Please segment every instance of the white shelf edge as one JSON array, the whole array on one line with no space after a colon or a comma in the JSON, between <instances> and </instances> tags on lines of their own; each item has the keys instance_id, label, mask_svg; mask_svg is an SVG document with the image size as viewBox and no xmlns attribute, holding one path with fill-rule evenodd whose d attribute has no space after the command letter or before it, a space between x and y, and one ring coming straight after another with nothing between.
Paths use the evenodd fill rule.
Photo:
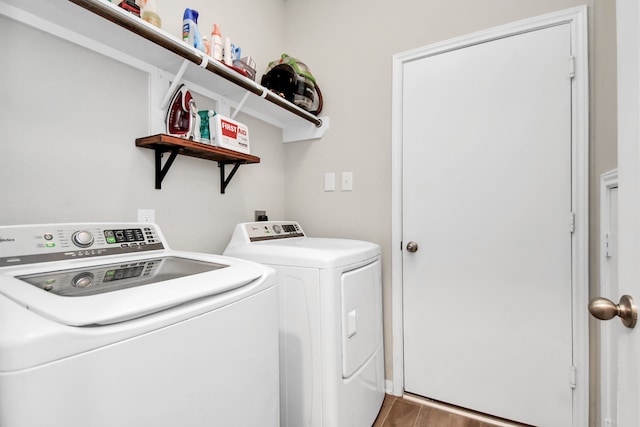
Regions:
<instances>
[{"instance_id":1,"label":"white shelf edge","mask_svg":"<svg viewBox=\"0 0 640 427\"><path fill-rule=\"evenodd\" d=\"M289 126L283 129L283 142L285 143L301 141L305 141L322 138L328 129L329 129L330 121L328 116L321 116L322 123L320 127L317 127L311 124L298 126Z\"/></svg>"},{"instance_id":2,"label":"white shelf edge","mask_svg":"<svg viewBox=\"0 0 640 427\"><path fill-rule=\"evenodd\" d=\"M172 70L144 61L100 41L75 31L70 27L50 19L45 13L37 14L32 11L34 2L21 0L0 1L0 14L17 21L96 52L145 72L151 76L162 72L175 73L176 70ZM329 123L329 117L321 117L323 123L319 126L268 100L263 100L262 107L243 106L241 112L274 126L281 128L283 133L283 142L302 141L321 138L328 129ZM220 85L220 80L225 80L226 84L236 85L240 91L250 92L254 97L261 97L213 72L207 71L212 74L210 79L214 88L211 92L215 93L226 105L237 106L239 101L219 94L215 91L215 87ZM167 33L149 25L144 20L136 23L141 23L164 37L173 37ZM209 64L213 64L213 68L222 69L223 65L215 63L215 60L206 58ZM96 2L117 9L114 5L103 0L92 0ZM247 78L249 85L265 90L262 86ZM56 0L61 4L68 4L81 8L66 0ZM188 87L191 84L196 87L200 85L185 78ZM177 54L173 53L177 61L182 62L183 58ZM189 68L201 68L201 66L194 64L189 64ZM148 97L155 99L159 97L150 93ZM95 13L96 18L108 21ZM269 114L269 110L277 112L277 115ZM121 29L128 31L125 27Z\"/></svg>"}]
</instances>

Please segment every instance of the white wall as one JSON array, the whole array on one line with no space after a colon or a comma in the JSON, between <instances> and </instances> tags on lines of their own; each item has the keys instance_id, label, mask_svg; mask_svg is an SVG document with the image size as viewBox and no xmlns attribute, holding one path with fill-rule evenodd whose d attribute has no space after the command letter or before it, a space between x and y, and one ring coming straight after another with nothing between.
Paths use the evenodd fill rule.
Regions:
<instances>
[{"instance_id":1,"label":"white wall","mask_svg":"<svg viewBox=\"0 0 640 427\"><path fill-rule=\"evenodd\" d=\"M210 37L214 22L220 26L222 37L230 37L233 43L241 47L243 56L249 55L253 57L257 63L258 82L268 63L279 57L284 43L285 31L284 16L287 3L282 0L235 0L231 2L216 0L156 0L158 14L162 17L162 29L178 37L181 37L183 12L186 6L199 11L198 25L201 35Z\"/></svg>"},{"instance_id":2,"label":"white wall","mask_svg":"<svg viewBox=\"0 0 640 427\"><path fill-rule=\"evenodd\" d=\"M153 152L133 146L135 138L147 134L146 74L7 19L0 18L1 77L0 82L0 224L70 221L135 221L137 208L155 208L157 221L175 249L222 252L235 222L253 220L253 209L267 209L270 217L299 220L311 235L361 238L382 244L387 378L391 378L391 268L390 261L391 221L391 57L396 53L509 22L583 4L590 6L591 158L592 278L597 265L598 179L600 173L615 167L615 23L614 2L589 0L493 0L425 1L397 0L393 2L362 0L240 0L233 2L156 0L164 29L179 37L184 5L200 10L200 26L206 35L215 22L258 62L258 77L269 62L285 51L309 64L325 95L325 114L331 117L331 128L322 140L282 144L279 130L242 115L238 117L250 126L252 152L263 159L259 165L242 166L224 195L220 195L217 164L179 156L159 190L154 189ZM322 186L324 172L354 172L354 191L325 193Z\"/></svg>"},{"instance_id":3,"label":"white wall","mask_svg":"<svg viewBox=\"0 0 640 427\"><path fill-rule=\"evenodd\" d=\"M285 156L280 130L241 114L237 118L249 126L252 154L261 157L261 163L241 166L224 194L220 194L219 169L216 162L179 156L162 183L162 191L154 188L154 154L152 150L135 147L135 138L148 135L148 75L143 72L0 15L0 49L3 53L0 84L0 127L2 134L0 149L0 224L94 221L136 221L138 208L156 209L156 219L173 248L209 252L222 252L237 221L253 221L255 209L265 210L274 218L283 217L284 211ZM238 40L249 54L271 58L270 47L283 45L284 31L272 30L272 19L278 19L282 6L281 0L270 0L249 11L250 1L237 1L237 13L222 14L209 1L191 2L191 7L200 8L203 19L215 16L223 28L235 28L247 41ZM162 9L176 3L164 0L157 5L165 26L171 25L174 35L180 36L183 8L170 12L176 15L175 24L171 24L170 14Z\"/></svg>"},{"instance_id":4,"label":"white wall","mask_svg":"<svg viewBox=\"0 0 640 427\"><path fill-rule=\"evenodd\" d=\"M591 266L598 265L598 175L616 166L615 92L615 5L611 2L597 2L593 0L528 0L515 2L508 0L491 0L480 2L469 0L449 2L439 0L378 2L362 0L287 0L287 52L304 60L312 69L325 95L325 113L331 117L331 128L321 141L287 145L286 213L288 217L299 219L307 230L317 235L338 235L373 240L383 246L383 265L386 356L387 379L391 377L391 258L390 189L391 150L391 75L393 54L514 21L584 4L588 5L590 38L591 158ZM352 192L323 193L323 173L332 171L354 171L354 188ZM592 269L592 277L598 278L597 270Z\"/></svg>"}]
</instances>

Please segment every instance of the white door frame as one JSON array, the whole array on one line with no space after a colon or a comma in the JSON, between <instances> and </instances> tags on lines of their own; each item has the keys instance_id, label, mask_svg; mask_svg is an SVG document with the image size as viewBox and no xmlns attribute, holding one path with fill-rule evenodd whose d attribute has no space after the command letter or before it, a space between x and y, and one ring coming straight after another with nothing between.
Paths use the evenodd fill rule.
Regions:
<instances>
[{"instance_id":1,"label":"white door frame","mask_svg":"<svg viewBox=\"0 0 640 427\"><path fill-rule=\"evenodd\" d=\"M610 249L610 244L613 240L610 236L612 219L612 213L617 213L617 208L613 212L611 206L613 188L618 188L618 170L614 169L601 175L600 182L600 290L597 295L614 300L619 298L618 285L612 290L611 281L611 263L609 259L612 250L617 252L617 248ZM609 322L599 322L600 338L600 397L599 402L601 426L611 426L612 418L617 418L616 409L617 388L613 385L617 384L617 371L614 367L617 363L618 345L612 327ZM616 323L613 328L621 326ZM617 257L616 253L612 254Z\"/></svg>"},{"instance_id":2,"label":"white door frame","mask_svg":"<svg viewBox=\"0 0 640 427\"><path fill-rule=\"evenodd\" d=\"M572 50L575 59L566 65L575 72L572 84L572 208L574 216L575 230L572 236L572 302L574 309L572 314L573 324L573 364L576 369L576 388L573 398L573 427L588 425L589 394L588 333L588 228L588 148L589 144L587 6L581 6L513 23L394 55L393 60L392 133L392 316L393 373L392 390L387 390L398 397L404 393L403 314L402 242L403 234L402 211L402 143L403 139L402 118L403 70L404 64L427 57L489 41L556 25L569 24L571 29Z\"/></svg>"}]
</instances>

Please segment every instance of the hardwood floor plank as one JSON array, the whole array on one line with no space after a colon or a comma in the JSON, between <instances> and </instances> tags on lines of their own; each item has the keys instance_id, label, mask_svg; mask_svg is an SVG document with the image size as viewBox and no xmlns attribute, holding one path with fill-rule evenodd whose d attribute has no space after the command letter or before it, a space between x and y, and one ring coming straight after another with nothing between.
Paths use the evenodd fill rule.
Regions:
<instances>
[{"instance_id":1,"label":"hardwood floor plank","mask_svg":"<svg viewBox=\"0 0 640 427\"><path fill-rule=\"evenodd\" d=\"M496 427L500 426L525 427L534 427L499 419L492 423L493 417L481 414L474 414L471 410L466 417L467 411L462 408L451 406L451 411L447 405L426 400L422 401L413 397L405 398L387 395L384 400L379 414L372 427Z\"/></svg>"},{"instance_id":2,"label":"hardwood floor plank","mask_svg":"<svg viewBox=\"0 0 640 427\"><path fill-rule=\"evenodd\" d=\"M421 407L420 405L401 399L396 399L393 404L389 413L381 427L413 427L420 411Z\"/></svg>"},{"instance_id":3,"label":"hardwood floor plank","mask_svg":"<svg viewBox=\"0 0 640 427\"><path fill-rule=\"evenodd\" d=\"M390 395L386 395L383 401L383 403L375 422L372 427L382 427L384 422L386 419L394 403L398 398Z\"/></svg>"}]
</instances>

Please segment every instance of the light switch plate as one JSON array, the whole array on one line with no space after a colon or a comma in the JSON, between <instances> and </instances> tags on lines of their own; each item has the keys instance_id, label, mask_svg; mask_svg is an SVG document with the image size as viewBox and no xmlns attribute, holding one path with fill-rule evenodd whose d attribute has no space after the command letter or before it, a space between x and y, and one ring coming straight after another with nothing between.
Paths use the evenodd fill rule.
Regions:
<instances>
[{"instance_id":1,"label":"light switch plate","mask_svg":"<svg viewBox=\"0 0 640 427\"><path fill-rule=\"evenodd\" d=\"M353 189L353 173L351 172L342 172L342 180L341 178L342 186L342 191L352 191Z\"/></svg>"},{"instance_id":2,"label":"light switch plate","mask_svg":"<svg viewBox=\"0 0 640 427\"><path fill-rule=\"evenodd\" d=\"M335 191L335 173L333 172L329 172L324 174L324 191L326 192L331 191Z\"/></svg>"}]
</instances>

